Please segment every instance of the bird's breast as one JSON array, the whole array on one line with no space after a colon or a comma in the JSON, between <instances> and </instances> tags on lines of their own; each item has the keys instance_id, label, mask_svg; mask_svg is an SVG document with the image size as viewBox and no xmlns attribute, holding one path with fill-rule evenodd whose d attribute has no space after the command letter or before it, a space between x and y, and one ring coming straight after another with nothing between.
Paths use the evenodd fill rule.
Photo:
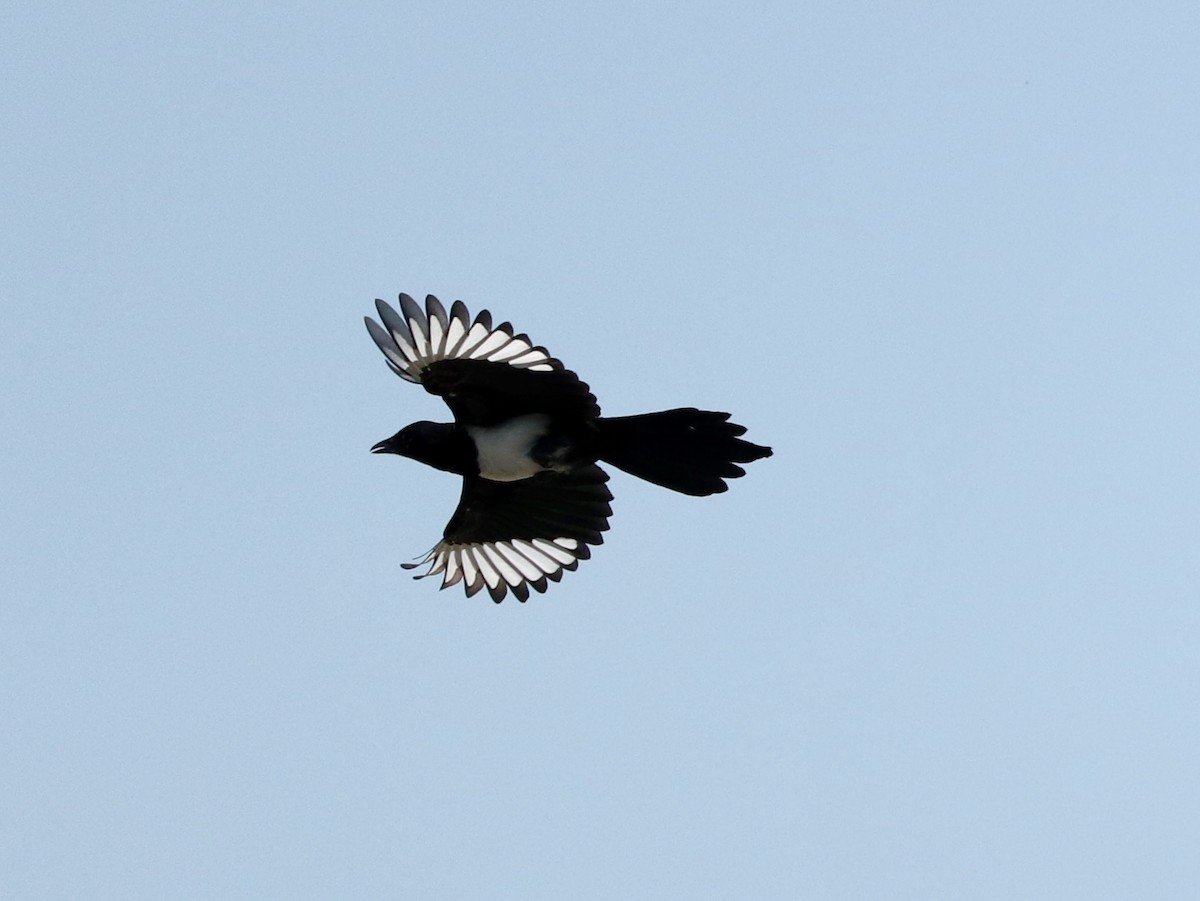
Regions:
<instances>
[{"instance_id":1,"label":"bird's breast","mask_svg":"<svg viewBox=\"0 0 1200 901\"><path fill-rule=\"evenodd\" d=\"M515 481L531 477L545 468L532 458L531 451L534 445L548 430L551 418L544 414L528 414L513 418L494 426L465 426L466 430L475 444L480 477L495 481Z\"/></svg>"}]
</instances>

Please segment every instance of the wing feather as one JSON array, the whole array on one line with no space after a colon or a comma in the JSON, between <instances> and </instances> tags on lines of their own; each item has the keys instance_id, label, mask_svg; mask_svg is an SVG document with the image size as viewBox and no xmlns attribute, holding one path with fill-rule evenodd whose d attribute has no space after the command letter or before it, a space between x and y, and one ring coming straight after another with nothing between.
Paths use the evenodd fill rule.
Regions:
<instances>
[{"instance_id":1,"label":"wing feather","mask_svg":"<svg viewBox=\"0 0 1200 901\"><path fill-rule=\"evenodd\" d=\"M468 597L486 588L497 604L510 592L522 602L529 598L529 588L542 594L550 581L560 581L564 572L576 570L580 561L591 558L591 546L601 544L611 515L611 495L606 484L609 476L597 466L588 466L569 473L544 472L529 479L503 483L472 477L465 478L459 505L447 526L444 537L418 564L405 564L406 568L427 567L417 578L443 574L442 589L462 583Z\"/></svg>"},{"instance_id":2,"label":"wing feather","mask_svg":"<svg viewBox=\"0 0 1200 901\"><path fill-rule=\"evenodd\" d=\"M382 300L376 300L379 322L366 318L367 329L392 370L405 380L423 385L431 393L443 397L459 422L486 426L525 413L546 413L588 419L599 416L600 410L587 385L542 346L533 344L526 334L517 334L509 321L494 325L490 311L482 310L473 320L462 301L454 301L449 312L433 294L426 297L424 309L408 294L400 294L398 311Z\"/></svg>"}]
</instances>

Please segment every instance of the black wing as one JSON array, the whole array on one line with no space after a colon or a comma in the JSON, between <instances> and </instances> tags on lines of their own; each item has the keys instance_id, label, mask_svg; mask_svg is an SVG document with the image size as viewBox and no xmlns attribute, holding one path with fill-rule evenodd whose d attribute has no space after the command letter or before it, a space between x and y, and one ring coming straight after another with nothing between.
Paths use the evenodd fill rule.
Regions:
<instances>
[{"instance_id":1,"label":"black wing","mask_svg":"<svg viewBox=\"0 0 1200 901\"><path fill-rule=\"evenodd\" d=\"M472 321L463 302L455 301L448 315L438 299L429 294L424 311L409 295L400 294L400 313L381 300L375 301L382 325L367 317L367 328L392 370L406 380L423 385L428 392L443 397L459 423L487 426L527 413L542 413L579 420L598 418L600 409L588 386L543 347L533 345L525 334L516 334L508 321L493 327L490 313L484 310Z\"/></svg>"},{"instance_id":2,"label":"black wing","mask_svg":"<svg viewBox=\"0 0 1200 901\"><path fill-rule=\"evenodd\" d=\"M606 486L608 474L593 464L568 473L544 472L520 481L496 482L473 476L465 477L459 504L445 530L444 537L419 563L403 564L409 569L428 564L430 569L415 578L444 574L442 589L462 581L469 597L486 585L493 600L499 604L509 589L523 602L529 597L529 587L544 593L549 580L560 581L563 572L576 569L579 561L590 558L590 545L601 545L611 512L612 495Z\"/></svg>"}]
</instances>

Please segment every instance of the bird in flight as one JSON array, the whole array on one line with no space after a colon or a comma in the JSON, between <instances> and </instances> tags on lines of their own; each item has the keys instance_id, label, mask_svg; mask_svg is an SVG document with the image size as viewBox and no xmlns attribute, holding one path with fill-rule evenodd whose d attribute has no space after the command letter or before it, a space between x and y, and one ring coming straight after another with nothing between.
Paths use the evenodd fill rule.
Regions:
<instances>
[{"instance_id":1,"label":"bird in flight","mask_svg":"<svg viewBox=\"0 0 1200 901\"><path fill-rule=\"evenodd\" d=\"M462 477L461 497L440 541L418 562L401 564L406 569L429 567L414 578L443 575L442 589L462 582L469 597L485 587L496 604L510 591L524 603L531 588L540 593L591 555L590 546L601 545L611 512L608 475L597 463L605 462L647 481L689 495L704 496L727 491L726 480L745 475L742 465L772 455L772 450L740 438L747 429L729 421L730 414L685 408L621 417L604 417L587 383L506 321L495 327L487 310L472 319L462 301L455 301L448 313L436 296L427 296L424 310L407 294L399 294L399 313L382 300L375 301L380 323L366 316L367 329L394 373L444 400L454 417L453 423L415 422L371 448L373 453L395 453Z\"/></svg>"}]
</instances>

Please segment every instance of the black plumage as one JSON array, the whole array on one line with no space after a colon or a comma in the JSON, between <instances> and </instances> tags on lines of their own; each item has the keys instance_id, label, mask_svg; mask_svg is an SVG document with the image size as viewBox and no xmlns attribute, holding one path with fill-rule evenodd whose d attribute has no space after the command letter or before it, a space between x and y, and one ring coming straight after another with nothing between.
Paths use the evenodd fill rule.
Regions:
<instances>
[{"instance_id":1,"label":"black plumage","mask_svg":"<svg viewBox=\"0 0 1200 901\"><path fill-rule=\"evenodd\" d=\"M453 423L414 422L371 450L399 454L463 477L461 497L440 541L419 563L404 564L405 568L429 567L416 578L443 574L443 589L462 581L469 596L485 587L497 603L510 591L522 601L590 557L590 546L601 544L612 512L608 476L596 463L604 461L650 482L699 497L727 490L726 480L746 474L741 465L771 455L772 450L741 438L747 429L729 421L729 414L685 408L632 416L602 417L595 397L577 375L506 322L495 327L487 310L472 319L460 300L448 312L434 296L427 297L424 310L409 296L401 293L399 313L380 299L375 302L382 325L367 317L368 330L395 373L444 399L454 416Z\"/></svg>"}]
</instances>

